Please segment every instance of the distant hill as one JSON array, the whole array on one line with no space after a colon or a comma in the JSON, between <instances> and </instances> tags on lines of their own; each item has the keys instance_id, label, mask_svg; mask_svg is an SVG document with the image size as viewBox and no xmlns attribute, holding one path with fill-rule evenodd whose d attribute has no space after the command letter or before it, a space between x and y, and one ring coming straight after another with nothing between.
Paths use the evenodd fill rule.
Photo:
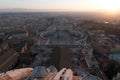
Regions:
<instances>
[{"instance_id":1,"label":"distant hill","mask_svg":"<svg viewBox=\"0 0 120 80\"><path fill-rule=\"evenodd\" d=\"M36 11L31 9L18 8L14 8L12 9L0 9L0 12L31 12Z\"/></svg>"},{"instance_id":2,"label":"distant hill","mask_svg":"<svg viewBox=\"0 0 120 80\"><path fill-rule=\"evenodd\" d=\"M85 15L88 14L92 14L95 13L93 14L100 13L104 13L102 12L97 12L83 11L74 11L68 10L64 9L66 10L60 9L32 9L18 8L8 8L6 9L0 9L0 12L62 12L69 13L67 12L72 13L80 13Z\"/></svg>"},{"instance_id":3,"label":"distant hill","mask_svg":"<svg viewBox=\"0 0 120 80\"><path fill-rule=\"evenodd\" d=\"M67 16L80 17L83 19L86 19L97 18L97 19L102 17L109 16L109 15L105 13L105 11L100 12L100 11L97 12L93 11L95 12L91 11L92 12L88 11L89 12L85 11L77 11L79 12L75 11L66 10L58 9L51 9L53 10L49 9L32 9L18 8L10 8L6 9L0 9L0 13L25 13L23 12L27 13L26 12L30 13L34 13L32 12L37 13L44 12L44 15L55 15L53 16L57 15L55 16L62 15L66 16L67 14ZM118 15L120 16L119 14L115 14L115 16L119 16ZM48 14L45 14L46 13Z\"/></svg>"}]
</instances>

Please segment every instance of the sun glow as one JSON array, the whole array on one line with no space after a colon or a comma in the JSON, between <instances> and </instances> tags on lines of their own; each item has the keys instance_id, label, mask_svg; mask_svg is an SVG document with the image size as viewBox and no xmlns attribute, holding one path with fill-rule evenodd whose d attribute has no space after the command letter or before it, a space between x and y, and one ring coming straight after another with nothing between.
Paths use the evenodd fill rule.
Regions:
<instances>
[{"instance_id":1,"label":"sun glow","mask_svg":"<svg viewBox=\"0 0 120 80\"><path fill-rule=\"evenodd\" d=\"M100 0L100 6L102 9L112 13L116 13L116 12L120 11L120 0Z\"/></svg>"}]
</instances>

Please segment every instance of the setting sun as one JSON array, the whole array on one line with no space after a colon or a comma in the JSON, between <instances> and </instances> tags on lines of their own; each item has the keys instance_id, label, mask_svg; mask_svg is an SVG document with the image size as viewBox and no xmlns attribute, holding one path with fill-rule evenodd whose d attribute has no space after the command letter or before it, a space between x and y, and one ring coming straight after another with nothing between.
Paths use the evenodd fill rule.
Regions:
<instances>
[{"instance_id":1,"label":"setting sun","mask_svg":"<svg viewBox=\"0 0 120 80\"><path fill-rule=\"evenodd\" d=\"M77 12L81 11L90 12L88 11L93 12L103 12L111 14L116 14L117 12L117 15L120 11L120 0L3 0L1 1L0 2L0 12L7 10L8 12L8 8L11 12L11 10L14 11L20 11L22 9L27 10L25 9L32 11L70 11L74 12L75 10L75 12L79 11Z\"/></svg>"},{"instance_id":2,"label":"setting sun","mask_svg":"<svg viewBox=\"0 0 120 80\"><path fill-rule=\"evenodd\" d=\"M100 3L100 7L105 10L109 12L114 13L118 12L120 9L120 3L119 5L120 1L120 0L101 0Z\"/></svg>"}]
</instances>

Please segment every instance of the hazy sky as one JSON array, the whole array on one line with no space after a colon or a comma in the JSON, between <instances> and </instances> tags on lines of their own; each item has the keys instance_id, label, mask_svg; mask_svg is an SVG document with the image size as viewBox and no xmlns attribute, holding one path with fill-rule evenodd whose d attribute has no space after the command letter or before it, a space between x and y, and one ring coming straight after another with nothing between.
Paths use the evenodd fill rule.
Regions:
<instances>
[{"instance_id":1,"label":"hazy sky","mask_svg":"<svg viewBox=\"0 0 120 80\"><path fill-rule=\"evenodd\" d=\"M0 0L0 9L6 9L7 8L8 9L8 8L43 9L44 10L44 9L47 10L48 8L49 10L71 10L71 11L91 11L92 10L92 11L95 11L95 10L101 10L101 9L104 9L105 6L108 6L106 4L110 4L106 2L110 1L110 0ZM116 1L116 0L111 0L111 1ZM110 5L109 6L112 6L112 4ZM118 2L119 0L117 0ZM110 2L113 3L113 2ZM104 3L104 4L103 4ZM115 4L114 5L115 5Z\"/></svg>"}]
</instances>

